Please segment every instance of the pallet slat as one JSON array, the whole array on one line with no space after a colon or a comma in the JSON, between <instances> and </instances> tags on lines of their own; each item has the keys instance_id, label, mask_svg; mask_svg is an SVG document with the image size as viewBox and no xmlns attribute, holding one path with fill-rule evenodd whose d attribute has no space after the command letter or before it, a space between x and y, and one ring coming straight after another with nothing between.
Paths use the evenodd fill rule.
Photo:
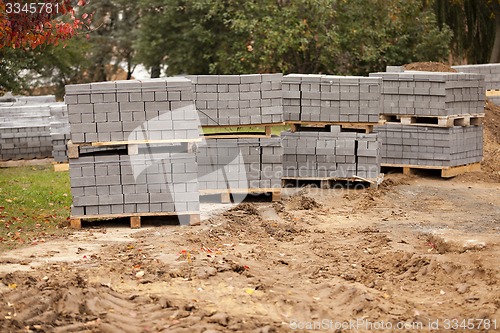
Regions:
<instances>
[{"instance_id":1,"label":"pallet slat","mask_svg":"<svg viewBox=\"0 0 500 333\"><path fill-rule=\"evenodd\" d=\"M440 127L447 127L460 126L464 127L481 125L485 115L483 114L452 115L448 116L435 116L413 115L379 115L387 124L396 124L417 126Z\"/></svg>"},{"instance_id":2,"label":"pallet slat","mask_svg":"<svg viewBox=\"0 0 500 333\"><path fill-rule=\"evenodd\" d=\"M389 164L382 164L382 167L398 168L402 168L405 175L409 175L413 174L415 170L440 170L442 178L449 178L469 172L480 171L481 167L480 162L469 164L458 166L427 166L411 165Z\"/></svg>"},{"instance_id":3,"label":"pallet slat","mask_svg":"<svg viewBox=\"0 0 500 333\"><path fill-rule=\"evenodd\" d=\"M223 125L219 126L203 126L203 128L212 129L217 129L217 132L204 133L203 137L207 139L213 139L236 138L268 138L272 136L272 128L275 126L282 126L286 124L282 121L281 123L269 124L240 125L233 125L227 126ZM263 128L262 132L249 131L253 128Z\"/></svg>"},{"instance_id":4,"label":"pallet slat","mask_svg":"<svg viewBox=\"0 0 500 333\"><path fill-rule=\"evenodd\" d=\"M58 163L54 164L54 171L57 172L61 172L68 171L69 169L69 163Z\"/></svg>"},{"instance_id":5,"label":"pallet slat","mask_svg":"<svg viewBox=\"0 0 500 333\"><path fill-rule=\"evenodd\" d=\"M177 216L181 222L181 224L198 225L200 224L200 216L199 212L162 212L160 213L140 213L118 214L87 215L85 216L72 216L70 219L70 227L74 229L81 229L82 220L97 219L107 219L126 218L130 218L130 228L141 228L141 217L158 217L173 216Z\"/></svg>"},{"instance_id":6,"label":"pallet slat","mask_svg":"<svg viewBox=\"0 0 500 333\"><path fill-rule=\"evenodd\" d=\"M90 143L72 143L70 140L67 145L67 153L69 159L74 159L79 158L80 154L80 147L103 147L122 146L126 146L128 155L138 155L139 145L158 144L167 144L178 143L182 145L187 152L193 152L196 148L196 143L201 141L201 139L191 139L187 140L155 140L133 141L100 142Z\"/></svg>"},{"instance_id":7,"label":"pallet slat","mask_svg":"<svg viewBox=\"0 0 500 333\"><path fill-rule=\"evenodd\" d=\"M375 125L383 125L385 121L380 121L376 123L365 123L335 122L327 122L305 121L289 121L285 123L291 126L291 131L295 132L311 130L315 130L320 129L329 130L329 126L340 126L344 130L348 130L359 131L365 133L372 133Z\"/></svg>"},{"instance_id":8,"label":"pallet slat","mask_svg":"<svg viewBox=\"0 0 500 333\"><path fill-rule=\"evenodd\" d=\"M203 137L206 139L223 139L232 138L236 139L243 138L269 138L272 136L270 135L260 133L252 134L248 133L236 134L237 133L232 134L228 133L226 134L220 133L216 133L218 134L205 134Z\"/></svg>"},{"instance_id":9,"label":"pallet slat","mask_svg":"<svg viewBox=\"0 0 500 333\"><path fill-rule=\"evenodd\" d=\"M265 127L280 126L285 125L285 122L278 122L276 123L267 123L253 124L249 124L229 125L203 125L199 127L202 128L217 128L221 129L226 128L235 128L254 127L252 128L259 127Z\"/></svg>"},{"instance_id":10,"label":"pallet slat","mask_svg":"<svg viewBox=\"0 0 500 333\"><path fill-rule=\"evenodd\" d=\"M486 91L486 95L487 97L494 96L500 96L500 90L488 90Z\"/></svg>"},{"instance_id":11,"label":"pallet slat","mask_svg":"<svg viewBox=\"0 0 500 333\"><path fill-rule=\"evenodd\" d=\"M255 194L259 193L263 194L267 193L271 193L272 201L281 201L281 188L251 188L247 189L209 189L199 190L200 196L205 195L221 195L221 203L231 203L230 196L233 194Z\"/></svg>"}]
</instances>

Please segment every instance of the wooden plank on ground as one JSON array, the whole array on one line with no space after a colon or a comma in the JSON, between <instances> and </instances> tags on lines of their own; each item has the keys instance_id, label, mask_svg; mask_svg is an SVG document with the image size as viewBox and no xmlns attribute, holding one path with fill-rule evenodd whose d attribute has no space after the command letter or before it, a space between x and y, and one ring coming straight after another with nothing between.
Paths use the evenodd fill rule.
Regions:
<instances>
[{"instance_id":1,"label":"wooden plank on ground","mask_svg":"<svg viewBox=\"0 0 500 333\"><path fill-rule=\"evenodd\" d=\"M33 166L50 164L54 163L54 159L52 158L47 158L43 159L22 160L20 160L0 161L0 168L16 167L29 166Z\"/></svg>"},{"instance_id":2,"label":"wooden plank on ground","mask_svg":"<svg viewBox=\"0 0 500 333\"><path fill-rule=\"evenodd\" d=\"M449 178L469 172L480 171L481 169L480 162L461 166L451 167L446 169L442 169L441 172L441 177L445 178Z\"/></svg>"},{"instance_id":3,"label":"wooden plank on ground","mask_svg":"<svg viewBox=\"0 0 500 333\"><path fill-rule=\"evenodd\" d=\"M412 165L390 164L382 164L382 167L397 168L403 168L403 174L409 175L414 174L416 170L440 170L442 178L449 178L469 172L480 171L481 167L480 166L480 162L476 162L478 163L473 163L465 165L457 166L428 166Z\"/></svg>"},{"instance_id":4,"label":"wooden plank on ground","mask_svg":"<svg viewBox=\"0 0 500 333\"><path fill-rule=\"evenodd\" d=\"M174 143L195 142L201 142L201 138L196 138L198 139L176 139L154 140L142 140L120 141L98 142L93 142L91 145L95 147L109 146L122 145L128 145L132 144L136 145L151 144Z\"/></svg>"},{"instance_id":5,"label":"wooden plank on ground","mask_svg":"<svg viewBox=\"0 0 500 333\"><path fill-rule=\"evenodd\" d=\"M57 172L61 172L68 171L69 169L69 163L56 163L58 164L54 164L54 171Z\"/></svg>"}]
</instances>

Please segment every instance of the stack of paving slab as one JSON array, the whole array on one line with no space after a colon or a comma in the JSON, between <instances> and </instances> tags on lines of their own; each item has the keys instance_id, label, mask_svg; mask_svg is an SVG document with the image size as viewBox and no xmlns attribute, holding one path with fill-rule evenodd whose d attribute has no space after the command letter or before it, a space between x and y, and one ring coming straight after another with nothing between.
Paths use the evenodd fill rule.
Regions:
<instances>
[{"instance_id":1,"label":"stack of paving slab","mask_svg":"<svg viewBox=\"0 0 500 333\"><path fill-rule=\"evenodd\" d=\"M284 152L283 161L283 176L297 178L346 178L359 177L369 179L376 179L380 174L380 157L381 143L376 133L369 134L349 132L341 132L340 126L331 126L332 132L300 132L294 133L282 132L282 139Z\"/></svg>"},{"instance_id":2,"label":"stack of paving slab","mask_svg":"<svg viewBox=\"0 0 500 333\"><path fill-rule=\"evenodd\" d=\"M205 144L199 146L197 156L199 179L199 190L216 189L241 189L260 188L264 189L277 188L281 188L282 165L283 149L281 145L281 138L277 137L270 138L235 138L213 139L207 140Z\"/></svg>"},{"instance_id":3,"label":"stack of paving slab","mask_svg":"<svg viewBox=\"0 0 500 333\"><path fill-rule=\"evenodd\" d=\"M211 131L219 132L216 139L207 136L204 144L199 145L197 152L197 160L199 167L199 182L200 190L226 191L252 189L261 189L265 192L271 188L281 188L282 151L280 138L263 138L257 134L253 135L249 134L243 138L239 137L237 132L227 132L226 126L253 126L279 124L283 124L282 74L248 74L244 75L209 75L187 76L193 83L194 97L201 125L205 127L216 128Z\"/></svg>"},{"instance_id":4,"label":"stack of paving slab","mask_svg":"<svg viewBox=\"0 0 500 333\"><path fill-rule=\"evenodd\" d=\"M38 96L36 97L13 97L10 101L0 102L0 160L6 161L11 160L48 158L52 156L52 142L50 132L50 106L55 104L55 96Z\"/></svg>"},{"instance_id":5,"label":"stack of paving slab","mask_svg":"<svg viewBox=\"0 0 500 333\"><path fill-rule=\"evenodd\" d=\"M70 156L70 173L73 198L72 216L79 217L115 214L150 213L175 213L180 214L195 213L199 211L199 199L197 177L198 172L195 155L189 148L188 142L197 141L199 137L197 116L194 106L191 81L184 78L168 78L139 81L135 80L97 83L66 86L66 101L68 108L72 145L79 145L79 157Z\"/></svg>"},{"instance_id":6,"label":"stack of paving slab","mask_svg":"<svg viewBox=\"0 0 500 333\"><path fill-rule=\"evenodd\" d=\"M427 72L405 71L403 72L391 72L371 73L370 76L383 79L382 97L383 101L383 110L382 114L387 115L441 116L473 114L479 114L484 112L485 89L483 76L479 74L459 73Z\"/></svg>"},{"instance_id":7,"label":"stack of paving slab","mask_svg":"<svg viewBox=\"0 0 500 333\"><path fill-rule=\"evenodd\" d=\"M283 176L295 178L352 178L357 177L375 179L380 175L380 143L376 134L365 134L343 131L344 124L369 123L378 123L379 115L382 110L381 95L382 80L378 78L301 74L291 74L283 77L283 102L286 122L299 124L318 123L329 124L330 132L319 131L313 132L314 128L308 128L305 132L282 133L284 151L283 164Z\"/></svg>"},{"instance_id":8,"label":"stack of paving slab","mask_svg":"<svg viewBox=\"0 0 500 333\"><path fill-rule=\"evenodd\" d=\"M383 143L382 150L382 159L383 163L395 165L434 166L456 166L470 164L482 161L483 143L483 133L482 126L474 126L462 127L458 126L446 128L393 124L377 127L377 130Z\"/></svg>"},{"instance_id":9,"label":"stack of paving slab","mask_svg":"<svg viewBox=\"0 0 500 333\"><path fill-rule=\"evenodd\" d=\"M282 74L249 74L247 75L209 75L187 76L193 83L194 97L201 124L205 126L274 124L283 122L282 87Z\"/></svg>"},{"instance_id":10,"label":"stack of paving slab","mask_svg":"<svg viewBox=\"0 0 500 333\"><path fill-rule=\"evenodd\" d=\"M65 101L68 106L69 121L71 128L71 140L75 143L85 143L142 140L177 140L198 138L198 130L194 108L191 82L184 78L169 78L143 81L134 80L73 85L66 86L66 94Z\"/></svg>"},{"instance_id":11,"label":"stack of paving slab","mask_svg":"<svg viewBox=\"0 0 500 333\"><path fill-rule=\"evenodd\" d=\"M472 73L484 75L485 81L485 90L495 90L500 89L500 63L493 63L491 64L479 64L469 65L451 66L459 72L466 73Z\"/></svg>"},{"instance_id":12,"label":"stack of paving slab","mask_svg":"<svg viewBox=\"0 0 500 333\"><path fill-rule=\"evenodd\" d=\"M67 109L65 103L59 103L56 105L52 105L49 107L50 111L50 133L52 140L52 155L55 161L61 163L68 163L67 146L67 142L69 141L70 133L70 128Z\"/></svg>"},{"instance_id":13,"label":"stack of paving slab","mask_svg":"<svg viewBox=\"0 0 500 333\"><path fill-rule=\"evenodd\" d=\"M380 98L382 80L378 78L347 76L338 76L303 74L291 74L283 77L283 104L285 121L292 122L306 121L317 122L335 122L378 123L382 106Z\"/></svg>"},{"instance_id":14,"label":"stack of paving slab","mask_svg":"<svg viewBox=\"0 0 500 333\"><path fill-rule=\"evenodd\" d=\"M500 63L493 63L491 64L462 65L460 66L451 66L455 69L460 72L482 74L485 78L485 90L500 90ZM488 99L497 105L500 105L500 95L498 95L498 92L494 92L488 95Z\"/></svg>"},{"instance_id":15,"label":"stack of paving slab","mask_svg":"<svg viewBox=\"0 0 500 333\"><path fill-rule=\"evenodd\" d=\"M370 76L383 78L382 98L384 102L384 115L395 116L413 116L430 122L407 124L389 123L383 126L376 126L375 131L379 133L383 142L382 157L382 164L406 166L433 166L437 167L465 165L481 161L483 148L482 140L483 136L483 125L459 126L453 126L453 122L449 122L447 126L432 123L432 119L436 119L440 117L471 116L480 116L484 111L485 87L483 74L403 71L394 67L399 72L373 73ZM387 69L393 70L391 66Z\"/></svg>"}]
</instances>

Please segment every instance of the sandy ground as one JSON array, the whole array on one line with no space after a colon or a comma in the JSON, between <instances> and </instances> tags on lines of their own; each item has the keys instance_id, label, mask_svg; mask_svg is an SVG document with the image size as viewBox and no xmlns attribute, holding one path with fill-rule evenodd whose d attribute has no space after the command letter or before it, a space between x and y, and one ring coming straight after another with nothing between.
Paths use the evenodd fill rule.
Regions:
<instances>
[{"instance_id":1,"label":"sandy ground","mask_svg":"<svg viewBox=\"0 0 500 333\"><path fill-rule=\"evenodd\" d=\"M456 322L456 332L500 332L500 183L478 181L472 176L464 176L449 180L393 174L388 176L380 190L334 190L304 189L280 203L245 203L228 212L217 213L217 205L206 206L210 212L199 227L159 226L138 230L124 228L88 229L77 232L67 238L0 254L0 332L271 332L314 331L312 325L325 331L347 332L397 331L388 329L389 325L402 328L397 332L448 332Z\"/></svg>"}]
</instances>

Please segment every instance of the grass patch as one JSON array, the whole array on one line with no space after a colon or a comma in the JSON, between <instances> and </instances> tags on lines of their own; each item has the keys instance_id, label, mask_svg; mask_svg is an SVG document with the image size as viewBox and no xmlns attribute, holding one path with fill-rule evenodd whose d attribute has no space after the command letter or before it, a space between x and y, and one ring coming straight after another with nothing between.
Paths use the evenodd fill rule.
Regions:
<instances>
[{"instance_id":1,"label":"grass patch","mask_svg":"<svg viewBox=\"0 0 500 333\"><path fill-rule=\"evenodd\" d=\"M69 224L70 206L72 202L68 172L54 172L52 164L44 166L32 166L0 169L0 250L12 249L27 244L33 244L57 237L64 233L63 228Z\"/></svg>"}]
</instances>

